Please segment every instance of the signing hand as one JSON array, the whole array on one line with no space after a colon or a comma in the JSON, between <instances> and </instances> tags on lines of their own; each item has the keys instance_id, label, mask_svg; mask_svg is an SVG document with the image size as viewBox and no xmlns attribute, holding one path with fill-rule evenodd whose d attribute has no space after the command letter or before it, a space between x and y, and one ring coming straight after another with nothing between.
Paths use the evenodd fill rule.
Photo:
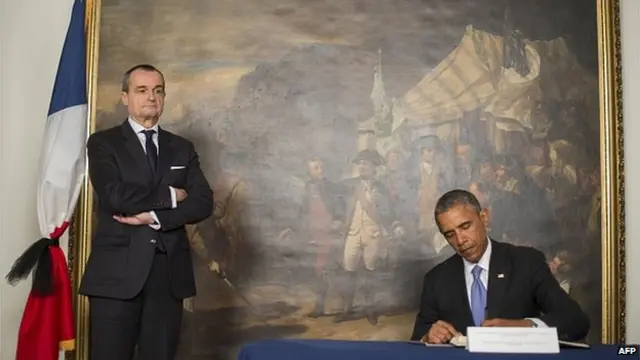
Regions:
<instances>
[{"instance_id":1,"label":"signing hand","mask_svg":"<svg viewBox=\"0 0 640 360\"><path fill-rule=\"evenodd\" d=\"M498 318L494 319L489 319L484 321L481 325L483 327L533 327L533 322L529 320L525 319L503 319Z\"/></svg>"},{"instance_id":2,"label":"signing hand","mask_svg":"<svg viewBox=\"0 0 640 360\"><path fill-rule=\"evenodd\" d=\"M454 337L461 334L450 324L443 321L439 320L431 326L429 331L420 341L424 343L435 344L443 344L447 343Z\"/></svg>"},{"instance_id":3,"label":"signing hand","mask_svg":"<svg viewBox=\"0 0 640 360\"><path fill-rule=\"evenodd\" d=\"M150 212L144 212L139 214L131 216L126 216L114 215L113 218L117 221L124 224L133 225L137 226L140 225L147 225L152 224L155 222Z\"/></svg>"},{"instance_id":4,"label":"signing hand","mask_svg":"<svg viewBox=\"0 0 640 360\"><path fill-rule=\"evenodd\" d=\"M188 195L187 192L183 189L174 188L176 195L176 200L177 202L181 202L185 200L186 199Z\"/></svg>"}]
</instances>

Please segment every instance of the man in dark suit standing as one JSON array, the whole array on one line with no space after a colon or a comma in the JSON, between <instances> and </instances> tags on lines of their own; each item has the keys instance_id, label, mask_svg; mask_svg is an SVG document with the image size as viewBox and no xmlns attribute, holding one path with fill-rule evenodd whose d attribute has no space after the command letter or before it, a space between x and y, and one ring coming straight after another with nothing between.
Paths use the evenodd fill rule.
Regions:
<instances>
[{"instance_id":1,"label":"man in dark suit standing","mask_svg":"<svg viewBox=\"0 0 640 360\"><path fill-rule=\"evenodd\" d=\"M213 208L213 196L212 191L200 168L197 154L192 143L159 127L158 121L164 107L165 87L163 74L151 65L138 65L127 71L123 77L121 98L130 116L121 125L95 133L88 140L89 175L97 197L97 212L98 222L92 242L92 249L80 287L80 293L90 298L90 359L95 360L132 360L137 345L138 360L173 360L178 345L183 299L196 295L190 248L184 225L200 222L210 216Z\"/></svg>"},{"instance_id":2,"label":"man in dark suit standing","mask_svg":"<svg viewBox=\"0 0 640 360\"><path fill-rule=\"evenodd\" d=\"M543 254L538 250L490 240L487 235L488 215L472 193L462 190L452 190L439 197L434 211L438 228L457 253L425 274L420 309L415 322L412 339L430 343L448 343L455 335L466 334L467 327L480 326L513 327L556 327L561 340L577 341L585 337L589 329L589 320L578 304L567 295L551 273Z\"/></svg>"}]
</instances>

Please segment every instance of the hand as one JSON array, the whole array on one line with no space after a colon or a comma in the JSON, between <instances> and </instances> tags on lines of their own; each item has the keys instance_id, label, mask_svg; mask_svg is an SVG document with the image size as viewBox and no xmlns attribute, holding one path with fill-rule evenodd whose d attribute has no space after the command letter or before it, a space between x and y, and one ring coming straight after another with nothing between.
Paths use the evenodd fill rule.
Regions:
<instances>
[{"instance_id":1,"label":"hand","mask_svg":"<svg viewBox=\"0 0 640 360\"><path fill-rule=\"evenodd\" d=\"M443 344L447 343L454 337L461 334L450 324L443 321L439 320L431 326L429 331L420 341L424 343L437 344Z\"/></svg>"},{"instance_id":2,"label":"hand","mask_svg":"<svg viewBox=\"0 0 640 360\"><path fill-rule=\"evenodd\" d=\"M524 319L503 319L498 318L494 319L489 319L484 321L481 325L481 327L533 327L534 323L530 320Z\"/></svg>"},{"instance_id":3,"label":"hand","mask_svg":"<svg viewBox=\"0 0 640 360\"><path fill-rule=\"evenodd\" d=\"M194 311L194 299L192 298L187 298L183 300L183 309L188 312L191 313L195 312Z\"/></svg>"},{"instance_id":4,"label":"hand","mask_svg":"<svg viewBox=\"0 0 640 360\"><path fill-rule=\"evenodd\" d=\"M293 234L293 230L290 228L286 228L278 234L277 238L281 241L289 241L291 237Z\"/></svg>"},{"instance_id":5,"label":"hand","mask_svg":"<svg viewBox=\"0 0 640 360\"><path fill-rule=\"evenodd\" d=\"M404 237L405 233L405 230L400 225L393 230L393 233L396 238L400 238Z\"/></svg>"},{"instance_id":6,"label":"hand","mask_svg":"<svg viewBox=\"0 0 640 360\"><path fill-rule=\"evenodd\" d=\"M146 225L153 224L155 221L153 217L150 212L144 212L139 214L131 216L126 216L114 215L113 218L120 223L137 226L142 225Z\"/></svg>"},{"instance_id":7,"label":"hand","mask_svg":"<svg viewBox=\"0 0 640 360\"><path fill-rule=\"evenodd\" d=\"M337 231L341 229L342 225L342 221L337 220L333 220L331 224L331 230L333 231Z\"/></svg>"},{"instance_id":8,"label":"hand","mask_svg":"<svg viewBox=\"0 0 640 360\"><path fill-rule=\"evenodd\" d=\"M210 270L215 273L220 275L222 272L220 266L218 262L212 260L209 264L209 270Z\"/></svg>"},{"instance_id":9,"label":"hand","mask_svg":"<svg viewBox=\"0 0 640 360\"><path fill-rule=\"evenodd\" d=\"M188 195L186 191L183 189L174 188L174 189L176 196L176 200L177 202L181 202L185 200L186 199Z\"/></svg>"}]
</instances>

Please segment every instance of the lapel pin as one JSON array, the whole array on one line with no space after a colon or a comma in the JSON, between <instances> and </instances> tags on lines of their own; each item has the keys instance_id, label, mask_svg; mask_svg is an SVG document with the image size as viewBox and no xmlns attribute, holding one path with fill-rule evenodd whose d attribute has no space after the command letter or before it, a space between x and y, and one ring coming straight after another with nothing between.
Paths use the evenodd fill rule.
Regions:
<instances>
[{"instance_id":1,"label":"lapel pin","mask_svg":"<svg viewBox=\"0 0 640 360\"><path fill-rule=\"evenodd\" d=\"M501 273L496 276L499 278L504 278L505 277L504 274Z\"/></svg>"}]
</instances>

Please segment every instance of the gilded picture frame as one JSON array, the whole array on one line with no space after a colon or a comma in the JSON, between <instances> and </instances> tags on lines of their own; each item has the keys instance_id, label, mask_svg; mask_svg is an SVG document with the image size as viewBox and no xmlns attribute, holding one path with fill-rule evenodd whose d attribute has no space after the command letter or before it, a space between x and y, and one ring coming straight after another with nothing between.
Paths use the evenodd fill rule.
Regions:
<instances>
[{"instance_id":1,"label":"gilded picture frame","mask_svg":"<svg viewBox=\"0 0 640 360\"><path fill-rule=\"evenodd\" d=\"M600 142L600 153L601 261L601 320L602 324L601 337L603 343L625 343L625 301L626 291L625 268L625 199L622 103L620 44L619 0L596 0L597 11L598 87ZM74 288L77 339L77 347L75 351L67 354L68 359L85 360L89 358L89 343L88 302L86 298L77 294L77 289L91 251L91 236L94 226L92 211L94 207L94 199L89 179L86 177L70 233L70 259L69 263ZM87 130L88 135L96 131L97 106L99 91L98 71L101 58L99 52L102 35L100 31L103 20L102 4L104 0L86 0L87 60L90 121ZM406 327L413 326L407 322Z\"/></svg>"}]
</instances>

